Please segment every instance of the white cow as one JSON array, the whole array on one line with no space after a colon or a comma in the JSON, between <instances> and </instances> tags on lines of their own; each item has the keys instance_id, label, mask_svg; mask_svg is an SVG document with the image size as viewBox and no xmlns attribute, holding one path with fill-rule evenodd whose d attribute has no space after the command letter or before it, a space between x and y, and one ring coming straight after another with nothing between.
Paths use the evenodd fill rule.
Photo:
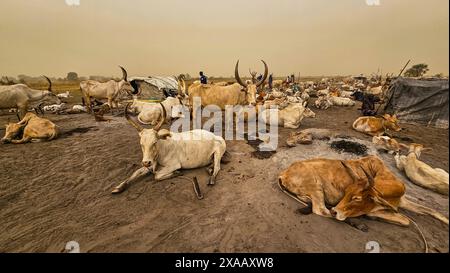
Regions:
<instances>
[{"instance_id":1,"label":"white cow","mask_svg":"<svg viewBox=\"0 0 450 273\"><path fill-rule=\"evenodd\" d=\"M175 118L183 118L182 112L180 107L183 105L180 99L172 97L168 97L160 103L155 104L145 103L141 105L140 109L138 117L139 122L146 125L152 125L152 126L156 125L163 115L163 111L167 113L165 122L169 122Z\"/></svg>"},{"instance_id":2,"label":"white cow","mask_svg":"<svg viewBox=\"0 0 450 273\"><path fill-rule=\"evenodd\" d=\"M28 111L29 106L33 107L38 105L47 104L60 104L61 100L53 93L52 88L52 83L48 77L44 76L49 83L49 87L47 91L32 89L26 85L22 84L17 84L9 86L0 86L0 109L6 109L17 108L20 113L20 117L23 117Z\"/></svg>"},{"instance_id":3,"label":"white cow","mask_svg":"<svg viewBox=\"0 0 450 273\"><path fill-rule=\"evenodd\" d=\"M119 96L120 92L124 91L128 93L136 93L136 92L127 79L127 73L125 69L120 66L122 71L123 75L122 79L118 82L113 80L103 83L96 81L90 80L81 82L80 87L82 94L85 98L87 106L90 112L92 111L91 106L91 98L100 99L98 100L106 99L108 100L108 104L111 109L118 108L118 104Z\"/></svg>"},{"instance_id":4,"label":"white cow","mask_svg":"<svg viewBox=\"0 0 450 273\"><path fill-rule=\"evenodd\" d=\"M213 164L212 174L210 178L209 184L213 185L220 168L221 159L226 150L226 144L224 139L206 130L196 130L179 133L173 133L165 129L161 130L165 117L164 115L157 125L151 129L145 129L131 119L128 115L128 104L125 109L125 117L131 125L137 129L140 137L140 144L142 149L143 155L142 163L143 167L138 170L129 178L113 189L112 193L118 193L123 192L130 183L151 172L154 174L155 180L161 180L168 179L179 174L178 169L192 169L206 166Z\"/></svg>"},{"instance_id":5,"label":"white cow","mask_svg":"<svg viewBox=\"0 0 450 273\"><path fill-rule=\"evenodd\" d=\"M261 117L266 124L271 124L271 118L270 120L271 115L278 115L278 120L276 121L279 126L283 126L286 128L298 129L300 127L302 120L306 117L315 117L315 113L313 113L310 109L306 107L308 102L302 103L291 103L283 109L266 109L261 113Z\"/></svg>"},{"instance_id":6,"label":"white cow","mask_svg":"<svg viewBox=\"0 0 450 273\"><path fill-rule=\"evenodd\" d=\"M334 96L328 96L328 98L332 104L332 105L337 106L354 106L356 102L349 98L338 97Z\"/></svg>"},{"instance_id":7,"label":"white cow","mask_svg":"<svg viewBox=\"0 0 450 273\"><path fill-rule=\"evenodd\" d=\"M409 154L406 156L401 156L397 153L395 157L397 168L402 171L404 170L407 176L414 184L439 193L448 196L449 192L449 174L445 171L438 168L434 168L423 162L419 160L422 151L424 150L423 145L419 144L411 144L410 147Z\"/></svg>"}]
</instances>

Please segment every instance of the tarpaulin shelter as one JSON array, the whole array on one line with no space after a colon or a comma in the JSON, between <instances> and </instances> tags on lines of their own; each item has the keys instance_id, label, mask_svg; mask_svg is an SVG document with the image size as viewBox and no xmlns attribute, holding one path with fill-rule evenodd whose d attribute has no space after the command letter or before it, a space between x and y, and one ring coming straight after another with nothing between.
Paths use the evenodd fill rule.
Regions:
<instances>
[{"instance_id":1,"label":"tarpaulin shelter","mask_svg":"<svg viewBox=\"0 0 450 273\"><path fill-rule=\"evenodd\" d=\"M150 76L152 77L133 77L129 78L129 81L134 88L134 89L138 91L138 99L146 99L160 100L165 98L168 94L172 93L176 93L178 89L178 80L174 77Z\"/></svg>"},{"instance_id":2,"label":"tarpaulin shelter","mask_svg":"<svg viewBox=\"0 0 450 273\"><path fill-rule=\"evenodd\" d=\"M393 82L385 97L387 101L384 109L385 113L396 114L401 122L424 124L424 125L449 129L449 84L448 80L437 80L439 79L423 80L400 77Z\"/></svg>"}]
</instances>

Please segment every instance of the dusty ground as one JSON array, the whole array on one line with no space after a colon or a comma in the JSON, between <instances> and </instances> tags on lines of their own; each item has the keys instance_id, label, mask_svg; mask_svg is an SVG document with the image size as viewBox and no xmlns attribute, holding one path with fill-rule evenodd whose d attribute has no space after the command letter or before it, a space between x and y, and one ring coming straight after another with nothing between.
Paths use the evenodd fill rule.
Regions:
<instances>
[{"instance_id":1,"label":"dusty ground","mask_svg":"<svg viewBox=\"0 0 450 273\"><path fill-rule=\"evenodd\" d=\"M66 116L46 115L66 132L79 128L89 128L70 135L66 135L52 142L21 145L0 145L0 252L60 252L68 241L78 241L83 252L364 252L366 243L373 240L380 243L382 252L421 252L424 246L414 227L405 228L365 219L360 220L369 227L368 232L363 232L343 223L313 215L300 215L296 210L302 207L279 190L276 183L279 172L297 160L317 157L338 158L355 158L349 154L338 154L329 149L329 142L317 141L312 145L287 148L284 142L291 130L280 128L280 149L271 159L259 160L251 156L252 148L244 141L227 141L228 149L232 156L232 162L223 166L215 187L206 187L207 175L204 169L183 172L185 177L198 176L205 199L200 201L196 199L190 182L180 177L156 183L149 177L133 185L127 192L117 196L110 195L111 189L140 166L141 154L137 133L122 117L113 117L110 123L96 123L90 115L82 114ZM433 166L448 170L448 131L411 125L403 125L407 129L400 134L434 149L424 154L422 159ZM317 111L317 119L305 119L301 128L329 128L365 141L371 139L349 129L358 114L356 108L334 108L324 111ZM429 243L431 252L449 252L448 227L430 217L406 213L417 221ZM418 199L420 203L430 206L447 215L449 207L448 198L425 190L411 184L395 169L393 156L381 154L387 165L406 182L409 194ZM2 115L0 125L15 117ZM370 153L378 153L372 148Z\"/></svg>"}]
</instances>

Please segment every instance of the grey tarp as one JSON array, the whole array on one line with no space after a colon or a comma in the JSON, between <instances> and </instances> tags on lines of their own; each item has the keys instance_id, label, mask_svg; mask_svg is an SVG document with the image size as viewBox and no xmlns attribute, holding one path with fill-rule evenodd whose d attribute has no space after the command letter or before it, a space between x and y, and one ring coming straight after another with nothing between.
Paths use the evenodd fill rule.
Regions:
<instances>
[{"instance_id":1,"label":"grey tarp","mask_svg":"<svg viewBox=\"0 0 450 273\"><path fill-rule=\"evenodd\" d=\"M386 96L388 100L384 111L391 114L395 113L401 121L428 125L436 127L449 129L449 87L448 80L421 80L406 78L397 78L392 84Z\"/></svg>"},{"instance_id":2,"label":"grey tarp","mask_svg":"<svg viewBox=\"0 0 450 273\"><path fill-rule=\"evenodd\" d=\"M153 76L151 77L132 77L128 80L133 84L131 85L135 84L139 91L138 98L143 99L164 99L164 95L163 90L170 91L176 91L178 88L178 83L176 77L165 77Z\"/></svg>"}]
</instances>

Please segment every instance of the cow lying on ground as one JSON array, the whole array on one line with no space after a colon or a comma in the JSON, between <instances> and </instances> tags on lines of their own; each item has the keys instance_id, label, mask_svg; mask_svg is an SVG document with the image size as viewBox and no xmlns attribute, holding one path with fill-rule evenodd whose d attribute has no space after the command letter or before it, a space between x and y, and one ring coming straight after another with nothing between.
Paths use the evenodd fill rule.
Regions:
<instances>
[{"instance_id":1,"label":"cow lying on ground","mask_svg":"<svg viewBox=\"0 0 450 273\"><path fill-rule=\"evenodd\" d=\"M334 217L342 222L348 218L365 215L403 226L407 226L411 223L408 218L398 212L399 207L420 214L427 214L439 220L448 225L448 218L441 214L431 209L412 202L405 197L405 185L383 164L382 160L374 156L370 156L356 160L345 160L315 159L297 162L293 164L279 175L279 186L283 191L304 204L311 203L313 213L327 217ZM335 206L330 211L325 205Z\"/></svg>"},{"instance_id":2,"label":"cow lying on ground","mask_svg":"<svg viewBox=\"0 0 450 273\"><path fill-rule=\"evenodd\" d=\"M419 160L421 153L424 149L423 145L417 144L410 144L409 152L407 156L396 154L395 158L397 167L400 171L405 171L406 175L413 183L417 185L441 194L448 196L449 192L449 174L445 171L438 168L434 168L423 162Z\"/></svg>"},{"instance_id":3,"label":"cow lying on ground","mask_svg":"<svg viewBox=\"0 0 450 273\"><path fill-rule=\"evenodd\" d=\"M329 99L332 105L337 106L353 106L355 105L355 101L351 100L353 99L340 97L334 96L329 96Z\"/></svg>"},{"instance_id":4,"label":"cow lying on ground","mask_svg":"<svg viewBox=\"0 0 450 273\"><path fill-rule=\"evenodd\" d=\"M329 97L330 96L319 96L319 97L315 102L315 106L318 110L319 109L325 110L332 106L332 103Z\"/></svg>"},{"instance_id":5,"label":"cow lying on ground","mask_svg":"<svg viewBox=\"0 0 450 273\"><path fill-rule=\"evenodd\" d=\"M53 123L47 119L41 118L34 113L28 112L24 117L19 123L11 123L6 126L6 131L5 136L1 139L2 143L6 143L21 144L26 143L32 141L38 141L45 140L50 141L57 137L59 131L57 126ZM18 137L21 137L21 140L17 140Z\"/></svg>"},{"instance_id":6,"label":"cow lying on ground","mask_svg":"<svg viewBox=\"0 0 450 273\"><path fill-rule=\"evenodd\" d=\"M160 103L152 103L142 102L135 100L134 101L131 107L132 107L134 113L138 113L138 120L143 124L148 125L152 125L152 126L156 125L161 118L163 113L163 110L167 113L166 118L166 122L169 122L171 119L183 117L181 111L177 111L175 107L181 107L182 103L180 99L172 97L168 97Z\"/></svg>"},{"instance_id":7,"label":"cow lying on ground","mask_svg":"<svg viewBox=\"0 0 450 273\"><path fill-rule=\"evenodd\" d=\"M131 119L128 115L129 103L125 109L125 117L131 125L137 129L140 137L140 142L143 154L142 165L143 167L138 170L129 178L115 188L111 193L119 193L124 191L129 184L141 177L146 175L151 172L154 174L155 180L161 180L168 179L178 174L178 169L190 169L204 167L213 164L212 174L210 178L209 184L213 185L220 168L221 159L226 150L226 144L224 139L208 131L202 130L196 130L179 133L173 133L167 130L161 128L165 120L165 113L163 110L163 116L155 127L151 129L145 129L140 125Z\"/></svg>"},{"instance_id":8,"label":"cow lying on ground","mask_svg":"<svg viewBox=\"0 0 450 273\"><path fill-rule=\"evenodd\" d=\"M292 132L286 141L286 144L290 147L294 147L298 145L296 144L312 144L314 139L315 140L328 140L337 135L331 131L331 130L326 129L310 128L308 129L303 130L296 132Z\"/></svg>"},{"instance_id":9,"label":"cow lying on ground","mask_svg":"<svg viewBox=\"0 0 450 273\"><path fill-rule=\"evenodd\" d=\"M396 115L392 115L386 114L381 117L361 117L356 120L353 124L353 129L357 131L368 135L375 136L380 136L386 133L386 130L401 131L401 127L398 124L398 120Z\"/></svg>"},{"instance_id":10,"label":"cow lying on ground","mask_svg":"<svg viewBox=\"0 0 450 273\"><path fill-rule=\"evenodd\" d=\"M401 148L407 148L407 146L399 142L393 138L391 138L387 136L374 136L371 142L377 146L377 148L388 151L389 154L399 153Z\"/></svg>"},{"instance_id":11,"label":"cow lying on ground","mask_svg":"<svg viewBox=\"0 0 450 273\"><path fill-rule=\"evenodd\" d=\"M302 103L291 103L283 109L266 109L261 113L261 117L266 124L271 124L271 115L274 115L276 111L278 115L278 126L283 126L286 128L291 128L295 129L299 128L304 117L311 117L311 118L315 117L315 113L305 106L307 106L307 102Z\"/></svg>"}]
</instances>

